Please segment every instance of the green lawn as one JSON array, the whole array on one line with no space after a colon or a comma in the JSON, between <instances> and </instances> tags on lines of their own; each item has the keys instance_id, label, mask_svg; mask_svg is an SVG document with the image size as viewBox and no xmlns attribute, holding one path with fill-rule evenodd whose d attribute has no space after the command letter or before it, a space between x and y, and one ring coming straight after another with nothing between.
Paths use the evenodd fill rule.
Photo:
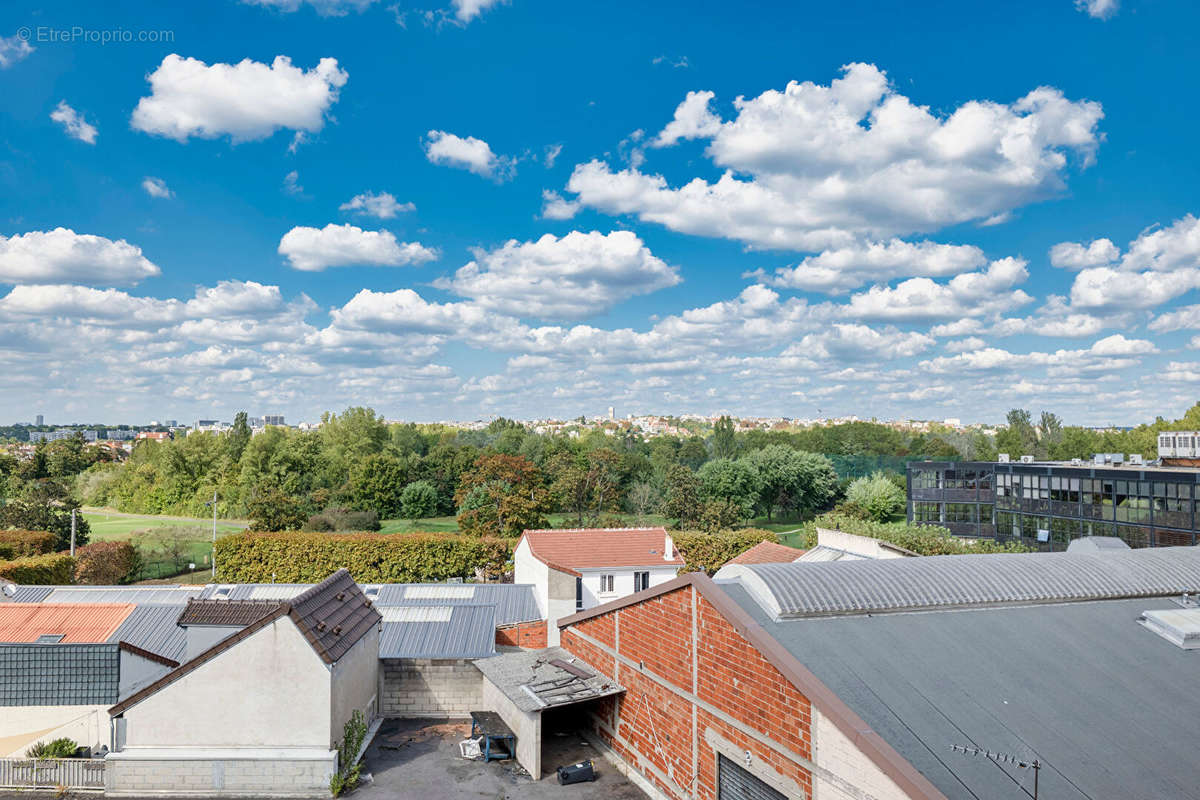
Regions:
<instances>
[{"instance_id":1,"label":"green lawn","mask_svg":"<svg viewBox=\"0 0 1200 800\"><path fill-rule=\"evenodd\" d=\"M416 532L456 532L458 529L456 517L452 516L422 519L414 521L394 519L382 521L380 533L390 534Z\"/></svg>"},{"instance_id":2,"label":"green lawn","mask_svg":"<svg viewBox=\"0 0 1200 800\"><path fill-rule=\"evenodd\" d=\"M211 553L212 525L210 520L149 515L126 515L102 509L87 509L81 515L89 522L91 541L123 540L131 541L140 553L144 564L142 575L143 579L159 579L172 578L172 582L193 582L204 583L208 581ZM217 530L218 537L241 531L245 526L244 521L218 521ZM194 573L172 577L189 571L189 564L197 565Z\"/></svg>"},{"instance_id":3,"label":"green lawn","mask_svg":"<svg viewBox=\"0 0 1200 800\"><path fill-rule=\"evenodd\" d=\"M82 515L89 523L92 540L96 541L129 539L133 534L150 531L157 528L172 527L184 527L202 529L208 532L210 539L212 527L211 520L145 515L129 515L110 513L100 510L85 510ZM245 522L218 520L217 528L218 536L244 529Z\"/></svg>"}]
</instances>

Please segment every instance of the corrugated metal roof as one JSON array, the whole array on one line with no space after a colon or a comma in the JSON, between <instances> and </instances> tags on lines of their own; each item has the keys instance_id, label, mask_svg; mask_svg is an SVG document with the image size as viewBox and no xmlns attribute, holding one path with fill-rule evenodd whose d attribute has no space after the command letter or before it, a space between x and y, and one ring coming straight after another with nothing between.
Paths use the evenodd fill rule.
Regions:
<instances>
[{"instance_id":1,"label":"corrugated metal roof","mask_svg":"<svg viewBox=\"0 0 1200 800\"><path fill-rule=\"evenodd\" d=\"M384 622L448 622L452 619L453 606L388 606L380 609Z\"/></svg>"},{"instance_id":2,"label":"corrugated metal roof","mask_svg":"<svg viewBox=\"0 0 1200 800\"><path fill-rule=\"evenodd\" d=\"M17 586L15 595L11 598L9 598L0 594L0 602L8 601L22 603L31 603L40 602L52 592L55 587L45 586Z\"/></svg>"},{"instance_id":3,"label":"corrugated metal roof","mask_svg":"<svg viewBox=\"0 0 1200 800\"><path fill-rule=\"evenodd\" d=\"M732 566L729 577L740 580L770 614L781 617L874 613L907 610L1160 596L1200 591L1200 547L1172 547L1110 551L1100 555L1073 553L1039 553L936 556L906 559Z\"/></svg>"},{"instance_id":4,"label":"corrugated metal roof","mask_svg":"<svg viewBox=\"0 0 1200 800\"><path fill-rule=\"evenodd\" d=\"M477 666L490 682L520 709L526 712L540 712L545 709L594 699L624 692L624 688L562 647L550 647L541 650L512 652L476 662Z\"/></svg>"},{"instance_id":5,"label":"corrugated metal roof","mask_svg":"<svg viewBox=\"0 0 1200 800\"><path fill-rule=\"evenodd\" d=\"M119 650L116 644L0 644L0 706L95 705L117 702L119 687Z\"/></svg>"},{"instance_id":6,"label":"corrugated metal roof","mask_svg":"<svg viewBox=\"0 0 1200 800\"><path fill-rule=\"evenodd\" d=\"M844 550L818 545L797 558L794 562L803 563L815 563L848 560L863 560L867 557L861 555L850 553Z\"/></svg>"},{"instance_id":7,"label":"corrugated metal roof","mask_svg":"<svg viewBox=\"0 0 1200 800\"><path fill-rule=\"evenodd\" d=\"M107 640L112 643L125 642L176 661L182 661L186 648L186 631L177 625L177 621L186 606L173 604L138 604L122 624Z\"/></svg>"},{"instance_id":8,"label":"corrugated metal roof","mask_svg":"<svg viewBox=\"0 0 1200 800\"><path fill-rule=\"evenodd\" d=\"M38 637L47 634L63 634L63 643L94 643L105 642L119 627L134 609L135 605L104 603L60 605L10 603L0 604L0 642L18 643L36 641Z\"/></svg>"},{"instance_id":9,"label":"corrugated metal roof","mask_svg":"<svg viewBox=\"0 0 1200 800\"><path fill-rule=\"evenodd\" d=\"M191 597L200 596L203 586L50 586L51 592L40 602L51 603L172 603L183 604Z\"/></svg>"},{"instance_id":10,"label":"corrugated metal roof","mask_svg":"<svg viewBox=\"0 0 1200 800\"><path fill-rule=\"evenodd\" d=\"M460 584L423 583L419 584L361 584L362 589L378 608L408 605L494 605L496 609L496 624L501 625L541 619L533 586L528 584L472 583ZM220 584L205 586L201 598L241 600L261 597L264 590L274 598L289 599L311 588L313 584Z\"/></svg>"},{"instance_id":11,"label":"corrugated metal roof","mask_svg":"<svg viewBox=\"0 0 1200 800\"><path fill-rule=\"evenodd\" d=\"M405 621L384 621L380 644L380 658L415 658L448 659L489 657L495 653L496 606L459 604L450 606L411 606L384 610L407 612L412 619Z\"/></svg>"}]
</instances>

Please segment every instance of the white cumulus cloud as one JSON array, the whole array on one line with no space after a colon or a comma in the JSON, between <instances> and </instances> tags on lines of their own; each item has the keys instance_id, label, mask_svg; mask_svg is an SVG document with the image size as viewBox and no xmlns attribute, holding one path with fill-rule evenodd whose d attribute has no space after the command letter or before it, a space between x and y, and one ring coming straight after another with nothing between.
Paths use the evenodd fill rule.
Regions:
<instances>
[{"instance_id":1,"label":"white cumulus cloud","mask_svg":"<svg viewBox=\"0 0 1200 800\"><path fill-rule=\"evenodd\" d=\"M560 238L547 234L535 241L525 242L510 241L491 251L476 250L474 260L457 270L453 277L439 280L436 286L473 299L485 308L515 316L542 319L579 319L603 312L629 298L679 284L681 280L677 270L652 254L639 237L629 231L617 231L607 234L573 231Z\"/></svg>"},{"instance_id":2,"label":"white cumulus cloud","mask_svg":"<svg viewBox=\"0 0 1200 800\"><path fill-rule=\"evenodd\" d=\"M170 54L148 78L152 95L140 99L132 115L131 126L137 130L183 142L193 136L209 139L229 135L234 142L265 139L281 128L314 134L323 128L327 113L348 79L348 73L340 68L335 58L322 58L314 68L307 70L294 66L287 56L277 56L270 65L246 59L237 64L215 63L211 65L197 59Z\"/></svg>"},{"instance_id":3,"label":"white cumulus cloud","mask_svg":"<svg viewBox=\"0 0 1200 800\"><path fill-rule=\"evenodd\" d=\"M507 0L452 0L451 4L454 10L454 16L461 23L468 23L480 15L485 11Z\"/></svg>"},{"instance_id":4,"label":"white cumulus cloud","mask_svg":"<svg viewBox=\"0 0 1200 800\"><path fill-rule=\"evenodd\" d=\"M427 158L431 163L467 170L482 176L502 181L515 174L515 159L496 155L486 141L470 136L463 138L453 134L437 130L429 130L424 143L424 147Z\"/></svg>"},{"instance_id":5,"label":"white cumulus cloud","mask_svg":"<svg viewBox=\"0 0 1200 800\"><path fill-rule=\"evenodd\" d=\"M163 179L146 175L141 184L146 193L152 197L157 198L168 199L174 196L173 192L167 185Z\"/></svg>"},{"instance_id":6,"label":"white cumulus cloud","mask_svg":"<svg viewBox=\"0 0 1200 800\"><path fill-rule=\"evenodd\" d=\"M974 246L941 244L928 241L913 243L894 239L884 242L857 243L846 247L829 250L805 259L795 267L781 268L769 275L759 271L752 274L772 286L838 294L872 283L885 283L897 277L945 277L973 270L985 265L986 261L982 250Z\"/></svg>"},{"instance_id":7,"label":"white cumulus cloud","mask_svg":"<svg viewBox=\"0 0 1200 800\"><path fill-rule=\"evenodd\" d=\"M1167 226L1144 232L1131 242L1123 255L1108 239L1097 240L1086 248L1079 244L1067 242L1055 246L1050 253L1069 254L1073 257L1099 247L1107 261L1104 266L1092 266L1086 263L1076 276L1071 289L1071 303L1077 307L1089 309L1138 309L1155 307L1200 287L1200 219L1190 214ZM1074 263L1069 256L1068 265Z\"/></svg>"},{"instance_id":8,"label":"white cumulus cloud","mask_svg":"<svg viewBox=\"0 0 1200 800\"><path fill-rule=\"evenodd\" d=\"M392 194L385 192L377 194L373 192L366 192L357 195L350 200L339 206L339 210L357 213L383 219L395 218L399 213L415 211L415 205L411 202L399 203Z\"/></svg>"},{"instance_id":9,"label":"white cumulus cloud","mask_svg":"<svg viewBox=\"0 0 1200 800\"><path fill-rule=\"evenodd\" d=\"M70 137L89 144L95 144L98 132L96 127L87 122L85 118L65 101L61 101L50 115L51 120L61 124L64 130Z\"/></svg>"},{"instance_id":10,"label":"white cumulus cloud","mask_svg":"<svg viewBox=\"0 0 1200 800\"><path fill-rule=\"evenodd\" d=\"M1101 19L1108 19L1115 15L1119 8L1119 0L1075 0L1075 4L1076 8L1094 18Z\"/></svg>"},{"instance_id":11,"label":"white cumulus cloud","mask_svg":"<svg viewBox=\"0 0 1200 800\"><path fill-rule=\"evenodd\" d=\"M46 232L37 231L0 238L0 283L21 284L53 284L67 282L115 285L132 285L143 279L159 275L161 269L145 257L140 248L122 239L114 241L101 236L76 233L72 230L60 227Z\"/></svg>"},{"instance_id":12,"label":"white cumulus cloud","mask_svg":"<svg viewBox=\"0 0 1200 800\"><path fill-rule=\"evenodd\" d=\"M6 69L31 54L35 50L26 40L17 35L7 37L0 37L0 69Z\"/></svg>"},{"instance_id":13,"label":"white cumulus cloud","mask_svg":"<svg viewBox=\"0 0 1200 800\"><path fill-rule=\"evenodd\" d=\"M782 91L770 90L754 98L737 98L735 118L721 122L708 108L709 92L693 92L681 103L674 119L653 142L663 145L691 136L708 138L707 156L726 172L714 183L698 177L676 188L660 175L643 173L636 167L616 171L600 160L577 165L566 187L585 205L613 214L630 214L684 233L737 239L755 247L817 251L850 245L857 239L876 239L934 230L958 223L987 220L1062 191L1070 156L1083 167L1091 162L1101 139L1096 127L1103 116L1099 103L1067 100L1058 89L1040 86L1010 104L972 100L946 115L937 115L895 91L882 71L870 64L851 64L828 86L793 81Z\"/></svg>"},{"instance_id":14,"label":"white cumulus cloud","mask_svg":"<svg viewBox=\"0 0 1200 800\"><path fill-rule=\"evenodd\" d=\"M278 252L287 258L294 269L305 271L321 271L329 267L359 265L372 266L399 266L426 262L437 258L437 252L417 242L398 242L394 234L386 230L370 231L348 224L340 225L331 223L322 228L296 226L281 237Z\"/></svg>"}]
</instances>

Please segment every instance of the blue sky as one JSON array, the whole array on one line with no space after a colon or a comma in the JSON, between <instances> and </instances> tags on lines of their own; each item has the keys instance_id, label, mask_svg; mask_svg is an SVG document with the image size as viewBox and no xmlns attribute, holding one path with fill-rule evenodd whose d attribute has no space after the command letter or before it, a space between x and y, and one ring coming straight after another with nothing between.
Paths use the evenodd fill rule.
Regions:
<instances>
[{"instance_id":1,"label":"blue sky","mask_svg":"<svg viewBox=\"0 0 1200 800\"><path fill-rule=\"evenodd\" d=\"M312 420L323 410L368 403L390 418L429 420L641 412L997 419L1012 405L1051 409L1078 423L1124 423L1178 413L1194 402L1200 378L1200 224L1196 220L1195 4L1169 0L1043 0L1025 3L565 4L460 0L412 5L362 0L214 0L199 11L169 4L5 4L0 16L0 361L8 380L0 418L129 421L271 413Z\"/></svg>"}]
</instances>

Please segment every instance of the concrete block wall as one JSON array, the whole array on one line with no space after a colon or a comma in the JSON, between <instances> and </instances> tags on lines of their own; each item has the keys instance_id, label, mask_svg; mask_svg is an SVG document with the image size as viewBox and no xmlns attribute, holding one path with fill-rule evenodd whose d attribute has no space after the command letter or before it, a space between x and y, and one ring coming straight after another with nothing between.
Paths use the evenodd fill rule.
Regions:
<instances>
[{"instance_id":1,"label":"concrete block wall","mask_svg":"<svg viewBox=\"0 0 1200 800\"><path fill-rule=\"evenodd\" d=\"M386 716L413 717L440 717L467 718L470 711L481 709L482 675L470 660L386 659L381 662L382 676L381 713Z\"/></svg>"},{"instance_id":2,"label":"concrete block wall","mask_svg":"<svg viewBox=\"0 0 1200 800\"><path fill-rule=\"evenodd\" d=\"M212 796L253 797L328 797L330 778L335 768L336 754L331 752L326 759L304 759L272 758L240 759L138 758L134 752L126 751L117 758L110 757L106 762L105 777L105 796L148 797Z\"/></svg>"}]
</instances>

